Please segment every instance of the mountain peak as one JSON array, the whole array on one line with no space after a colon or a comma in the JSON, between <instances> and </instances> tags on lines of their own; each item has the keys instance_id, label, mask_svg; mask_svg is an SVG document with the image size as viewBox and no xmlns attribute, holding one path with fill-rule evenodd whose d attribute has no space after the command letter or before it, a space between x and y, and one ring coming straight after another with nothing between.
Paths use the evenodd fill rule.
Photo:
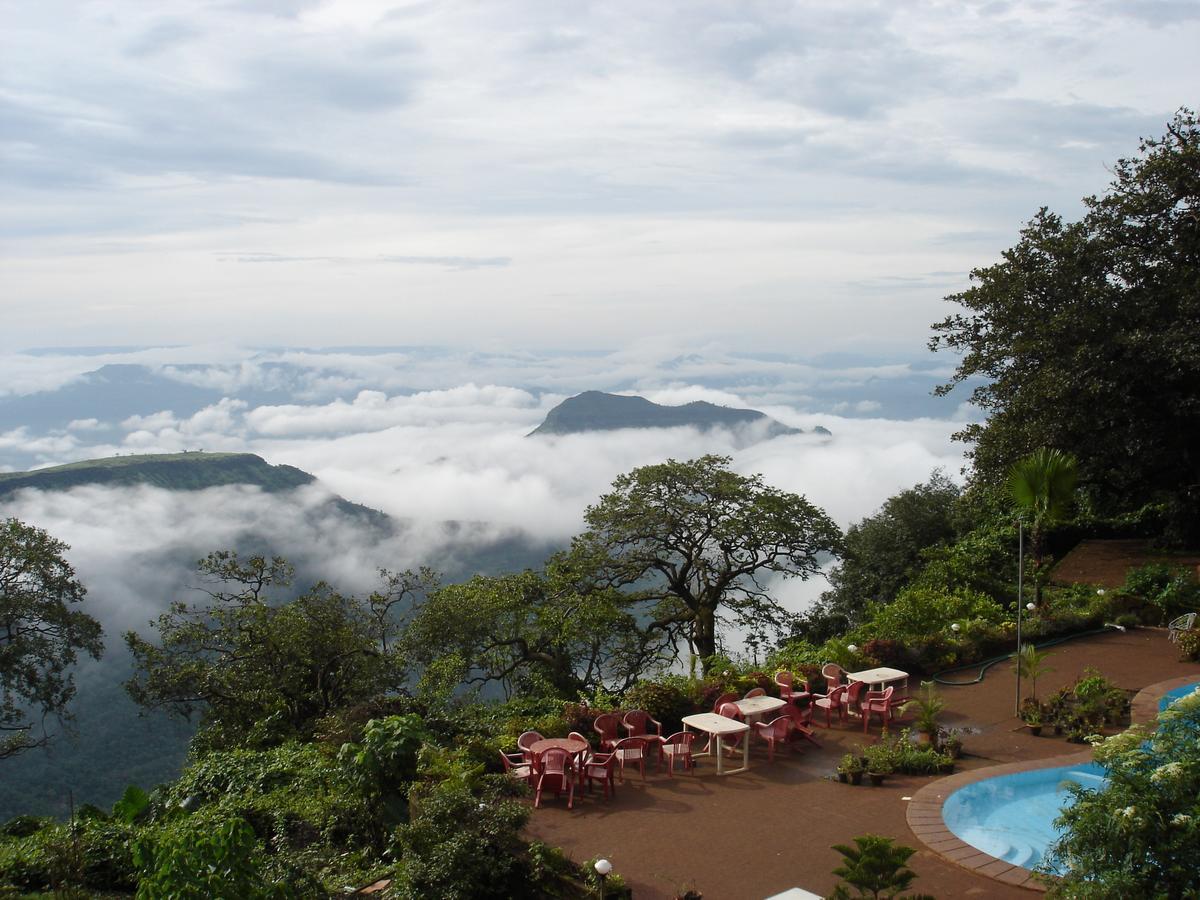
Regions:
<instances>
[{"instance_id":1,"label":"mountain peak","mask_svg":"<svg viewBox=\"0 0 1200 900\"><path fill-rule=\"evenodd\" d=\"M565 400L549 412L543 423L529 435L551 435L634 428L656 428L693 427L705 431L715 428L734 429L749 426L764 427L764 438L803 432L784 425L756 410L725 407L702 401L695 401L679 406L660 405L640 396L620 395L591 390Z\"/></svg>"}]
</instances>

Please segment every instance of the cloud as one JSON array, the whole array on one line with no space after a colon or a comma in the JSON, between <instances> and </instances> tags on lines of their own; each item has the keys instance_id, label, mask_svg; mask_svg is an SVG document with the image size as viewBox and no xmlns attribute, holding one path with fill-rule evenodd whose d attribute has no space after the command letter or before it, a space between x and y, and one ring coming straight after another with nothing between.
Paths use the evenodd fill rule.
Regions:
<instances>
[{"instance_id":1,"label":"cloud","mask_svg":"<svg viewBox=\"0 0 1200 900\"><path fill-rule=\"evenodd\" d=\"M342 264L368 264L389 263L393 264L437 266L453 270L459 270L508 266L512 259L508 257L421 256L410 256L390 254L382 254L372 257L298 256L289 256L267 253L240 254L235 257L222 257L223 261L234 261L240 263L278 263L323 262Z\"/></svg>"}]
</instances>

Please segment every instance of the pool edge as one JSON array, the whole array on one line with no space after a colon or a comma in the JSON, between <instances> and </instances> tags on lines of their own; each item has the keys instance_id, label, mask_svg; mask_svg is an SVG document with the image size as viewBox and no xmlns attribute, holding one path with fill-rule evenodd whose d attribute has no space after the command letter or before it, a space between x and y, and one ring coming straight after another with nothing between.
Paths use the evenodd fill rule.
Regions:
<instances>
[{"instance_id":1,"label":"pool edge","mask_svg":"<svg viewBox=\"0 0 1200 900\"><path fill-rule=\"evenodd\" d=\"M986 853L956 837L947 826L942 815L943 804L950 794L967 785L1000 775L1093 762L1093 752L1089 749L1053 757L995 765L958 773L936 780L916 791L906 810L906 820L911 831L927 848L947 861L985 877L1038 892L1045 892L1047 888L1042 876ZM1195 682L1197 677L1195 673L1151 684L1138 692L1131 703L1131 724L1149 724L1157 719L1159 701L1171 690Z\"/></svg>"}]
</instances>

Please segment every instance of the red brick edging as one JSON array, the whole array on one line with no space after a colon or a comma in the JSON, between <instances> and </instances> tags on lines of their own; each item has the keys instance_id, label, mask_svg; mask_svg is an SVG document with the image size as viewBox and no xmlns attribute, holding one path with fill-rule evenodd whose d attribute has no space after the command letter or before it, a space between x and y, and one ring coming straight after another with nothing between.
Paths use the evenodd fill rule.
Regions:
<instances>
[{"instance_id":1,"label":"red brick edging","mask_svg":"<svg viewBox=\"0 0 1200 900\"><path fill-rule=\"evenodd\" d=\"M961 787L1001 775L1061 766L1077 765L1092 761L1092 750L1087 750L1050 758L999 765L954 774L930 783L917 791L908 805L906 815L910 830L929 848L951 862L984 876L1043 893L1047 888L1041 877L1028 870L992 856L957 838L947 827L942 815L942 807L947 797ZM1135 696L1131 706L1131 721L1135 724L1150 724L1156 719L1161 698L1171 690L1195 682L1198 676L1192 674L1153 684L1142 690Z\"/></svg>"}]
</instances>

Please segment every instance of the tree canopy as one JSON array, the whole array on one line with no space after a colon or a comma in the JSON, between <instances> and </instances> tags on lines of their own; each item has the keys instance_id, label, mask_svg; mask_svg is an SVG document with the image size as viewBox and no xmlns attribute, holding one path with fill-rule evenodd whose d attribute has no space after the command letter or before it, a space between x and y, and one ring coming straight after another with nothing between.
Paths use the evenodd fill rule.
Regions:
<instances>
[{"instance_id":1,"label":"tree canopy","mask_svg":"<svg viewBox=\"0 0 1200 900\"><path fill-rule=\"evenodd\" d=\"M1200 240L1200 132L1194 112L1180 110L1161 138L1142 139L1137 157L1118 160L1108 193L1084 199L1088 210L1081 222L1069 223L1043 207L1022 231L1020 240L997 264L972 271L970 289L946 298L964 309L935 324L930 349L949 349L963 354L951 382L938 389L942 394L968 379L981 379L970 398L989 415L985 422L968 425L957 437L972 443L973 477L999 486L1013 463L1044 445L1078 455L1081 491L1092 512L1106 516L1130 513L1153 503L1161 509L1174 536L1185 540L1200 533L1200 452L1192 435L1200 428Z\"/></svg>"},{"instance_id":2,"label":"tree canopy","mask_svg":"<svg viewBox=\"0 0 1200 900\"><path fill-rule=\"evenodd\" d=\"M571 579L561 560L551 562L544 573L527 572L496 576L477 576L466 582L442 587L417 606L404 634L405 657L428 666L422 687L441 692L461 684L480 685L495 681L509 693L534 688L548 689L554 695L568 697L596 689L621 690L634 683L651 651L625 598L618 591L588 588Z\"/></svg>"},{"instance_id":3,"label":"tree canopy","mask_svg":"<svg viewBox=\"0 0 1200 900\"><path fill-rule=\"evenodd\" d=\"M597 585L619 589L642 605L640 615L647 635L662 634L687 641L702 660L717 653L721 612L755 634L781 625L786 614L768 594L766 580L770 576L807 578L818 571L822 555L840 551L842 532L826 514L803 497L764 485L760 475L744 476L729 469L729 457L708 455L694 460L643 466L617 478L607 494L585 512L587 530L572 541L571 558L581 571L592 572Z\"/></svg>"},{"instance_id":4,"label":"tree canopy","mask_svg":"<svg viewBox=\"0 0 1200 900\"><path fill-rule=\"evenodd\" d=\"M10 517L0 525L0 716L0 760L47 740L44 731L37 737L38 718L64 715L76 689L72 669L81 651L98 660L103 650L101 624L75 606L83 601L87 591L63 555L70 548L41 529Z\"/></svg>"},{"instance_id":5,"label":"tree canopy","mask_svg":"<svg viewBox=\"0 0 1200 900\"><path fill-rule=\"evenodd\" d=\"M819 602L801 621L799 630L809 639L822 640L861 624L869 604L890 604L919 571L925 550L954 540L956 534L954 511L961 490L943 472L935 471L927 482L915 485L889 498L878 512L848 527L840 562L829 574L830 590L823 592Z\"/></svg>"},{"instance_id":6,"label":"tree canopy","mask_svg":"<svg viewBox=\"0 0 1200 900\"><path fill-rule=\"evenodd\" d=\"M210 602L190 604L177 601L153 622L160 641L156 644L131 631L124 635L137 669L126 688L137 703L187 716L199 710L209 746L225 746L248 740L271 742L296 735L309 735L316 721L334 711L378 695L400 683L402 673L398 655L387 650L386 634L381 634L377 605L342 595L321 582L295 599L280 600L270 595L291 585L294 570L284 559L255 556L242 560L233 552L221 550L198 562L198 568L212 588L204 591Z\"/></svg>"}]
</instances>

